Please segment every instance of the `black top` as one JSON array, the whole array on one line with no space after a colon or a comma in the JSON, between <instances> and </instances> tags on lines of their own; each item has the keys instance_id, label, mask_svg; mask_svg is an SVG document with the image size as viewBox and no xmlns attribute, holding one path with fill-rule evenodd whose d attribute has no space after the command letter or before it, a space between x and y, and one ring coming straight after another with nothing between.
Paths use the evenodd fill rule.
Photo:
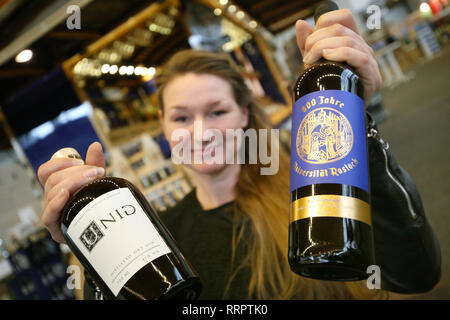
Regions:
<instances>
[{"instance_id":1,"label":"black top","mask_svg":"<svg viewBox=\"0 0 450 320\"><path fill-rule=\"evenodd\" d=\"M175 207L159 214L161 218L175 239L182 253L198 273L202 281L203 289L199 299L220 299L224 298L235 299L247 299L247 289L250 278L250 271L247 267L240 269L232 281L226 295L224 295L225 288L233 270L231 269L233 218L237 226L242 222L235 218L233 212L234 202L230 202L210 210L203 210L196 196L195 188L183 198ZM235 260L238 264L245 258L246 252L245 243L241 240L235 254Z\"/></svg>"}]
</instances>

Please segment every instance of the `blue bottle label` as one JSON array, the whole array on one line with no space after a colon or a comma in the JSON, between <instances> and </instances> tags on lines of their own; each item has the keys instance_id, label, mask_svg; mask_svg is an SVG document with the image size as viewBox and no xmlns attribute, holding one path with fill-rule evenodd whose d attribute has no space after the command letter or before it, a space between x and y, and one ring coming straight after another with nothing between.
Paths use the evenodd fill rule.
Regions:
<instances>
[{"instance_id":1,"label":"blue bottle label","mask_svg":"<svg viewBox=\"0 0 450 320\"><path fill-rule=\"evenodd\" d=\"M327 90L310 93L302 97L295 102L293 107L292 120L290 191L312 184L322 184L326 183L345 184L357 187L369 192L365 119L364 106L364 101L356 95L348 92L337 90Z\"/></svg>"}]
</instances>

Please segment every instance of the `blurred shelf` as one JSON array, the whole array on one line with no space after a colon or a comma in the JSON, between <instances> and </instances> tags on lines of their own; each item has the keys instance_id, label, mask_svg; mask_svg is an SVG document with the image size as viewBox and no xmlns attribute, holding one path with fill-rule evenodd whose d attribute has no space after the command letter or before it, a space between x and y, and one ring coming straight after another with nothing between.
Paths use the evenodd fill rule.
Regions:
<instances>
[{"instance_id":1,"label":"blurred shelf","mask_svg":"<svg viewBox=\"0 0 450 320\"><path fill-rule=\"evenodd\" d=\"M128 141L145 132L149 133L153 137L159 135L162 131L159 120L154 120L138 123L132 124L128 126L121 128L113 129L107 134L112 144L119 144L124 143Z\"/></svg>"},{"instance_id":2,"label":"blurred shelf","mask_svg":"<svg viewBox=\"0 0 450 320\"><path fill-rule=\"evenodd\" d=\"M154 184L148 187L143 190L146 195L159 189L166 185L171 183L178 179L184 179L184 176L182 172L180 171L177 172Z\"/></svg>"},{"instance_id":3,"label":"blurred shelf","mask_svg":"<svg viewBox=\"0 0 450 320\"><path fill-rule=\"evenodd\" d=\"M275 112L269 115L269 118L273 126L278 126L278 125L289 117L291 116L292 111L292 107L290 106L286 106L281 108Z\"/></svg>"},{"instance_id":4,"label":"blurred shelf","mask_svg":"<svg viewBox=\"0 0 450 320\"><path fill-rule=\"evenodd\" d=\"M146 156L144 151L141 149L129 157L127 159L130 164L134 163L142 159Z\"/></svg>"}]
</instances>

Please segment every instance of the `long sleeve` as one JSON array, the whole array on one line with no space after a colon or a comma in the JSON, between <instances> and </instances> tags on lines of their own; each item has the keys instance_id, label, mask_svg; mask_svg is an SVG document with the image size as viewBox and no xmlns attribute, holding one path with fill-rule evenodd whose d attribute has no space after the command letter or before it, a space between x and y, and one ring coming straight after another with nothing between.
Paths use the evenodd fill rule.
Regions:
<instances>
[{"instance_id":1,"label":"long sleeve","mask_svg":"<svg viewBox=\"0 0 450 320\"><path fill-rule=\"evenodd\" d=\"M372 131L373 137L369 138L369 151L372 219L374 230L375 254L376 262L381 271L382 289L400 293L419 293L429 291L436 285L440 278L441 268L441 256L439 243L430 225L427 220L419 193L413 181L406 171L398 165L387 144L380 140L377 131Z\"/></svg>"}]
</instances>

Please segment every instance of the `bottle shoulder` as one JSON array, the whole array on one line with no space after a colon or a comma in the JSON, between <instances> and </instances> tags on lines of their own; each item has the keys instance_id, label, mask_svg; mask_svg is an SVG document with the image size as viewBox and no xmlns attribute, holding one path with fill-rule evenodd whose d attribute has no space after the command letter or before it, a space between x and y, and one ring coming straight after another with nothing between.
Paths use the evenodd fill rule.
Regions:
<instances>
[{"instance_id":1,"label":"bottle shoulder","mask_svg":"<svg viewBox=\"0 0 450 320\"><path fill-rule=\"evenodd\" d=\"M62 210L62 214L61 223L65 224L68 226L72 220L80 210L90 202L103 195L111 191L122 188L127 188L131 190L134 195L138 190L132 183L125 179L116 177L103 177L97 179L82 187L72 194Z\"/></svg>"},{"instance_id":2,"label":"bottle shoulder","mask_svg":"<svg viewBox=\"0 0 450 320\"><path fill-rule=\"evenodd\" d=\"M311 76L316 73L332 73L340 75L345 71L348 73L356 75L356 72L348 64L341 62L330 61L321 59L309 66L301 73L297 80L301 80L304 78Z\"/></svg>"},{"instance_id":3,"label":"bottle shoulder","mask_svg":"<svg viewBox=\"0 0 450 320\"><path fill-rule=\"evenodd\" d=\"M338 90L350 92L362 97L363 95L363 85L355 71L351 67L344 63L339 62L327 61L322 59L307 68L297 79L293 87L294 99L296 100L306 94L318 91L331 90Z\"/></svg>"}]
</instances>

